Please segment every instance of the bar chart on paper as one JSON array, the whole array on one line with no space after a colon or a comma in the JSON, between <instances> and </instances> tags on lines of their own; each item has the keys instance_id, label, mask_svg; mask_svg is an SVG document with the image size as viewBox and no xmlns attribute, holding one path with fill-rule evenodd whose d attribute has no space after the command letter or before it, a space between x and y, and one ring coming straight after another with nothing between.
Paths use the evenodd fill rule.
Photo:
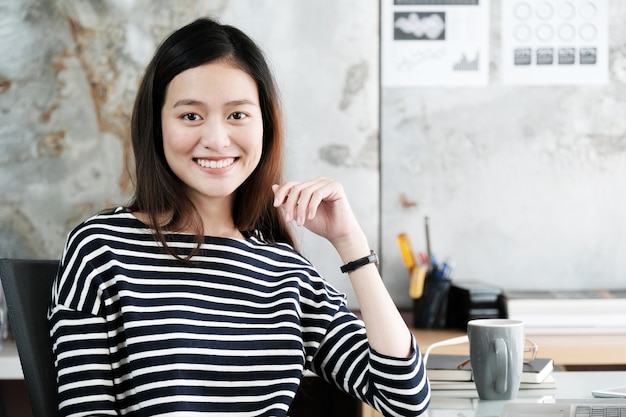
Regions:
<instances>
[{"instance_id":1,"label":"bar chart on paper","mask_svg":"<svg viewBox=\"0 0 626 417\"><path fill-rule=\"evenodd\" d=\"M489 0L388 0L381 3L381 48L383 85L387 87L402 86L483 86L488 84L489 66Z\"/></svg>"}]
</instances>

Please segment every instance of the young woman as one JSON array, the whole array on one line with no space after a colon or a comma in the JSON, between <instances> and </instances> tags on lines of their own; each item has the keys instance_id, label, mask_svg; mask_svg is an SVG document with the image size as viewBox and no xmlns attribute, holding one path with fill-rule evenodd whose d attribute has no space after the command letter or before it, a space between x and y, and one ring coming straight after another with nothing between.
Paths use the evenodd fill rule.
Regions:
<instances>
[{"instance_id":1,"label":"young woman","mask_svg":"<svg viewBox=\"0 0 626 417\"><path fill-rule=\"evenodd\" d=\"M281 116L275 84L259 47L239 29L202 18L174 32L161 44L145 73L135 102L131 130L136 172L136 189L130 205L99 213L74 229L68 236L54 290L49 316L57 368L61 416L129 415L286 416L305 370L309 370L389 416L422 414L429 401L429 388L419 349L384 286L375 264L376 258L354 216L341 184L323 177L301 182L281 182L283 138ZM347 309L344 296L331 287L296 249L289 223L305 227L327 239L339 253L357 297L363 322Z\"/></svg>"}]
</instances>

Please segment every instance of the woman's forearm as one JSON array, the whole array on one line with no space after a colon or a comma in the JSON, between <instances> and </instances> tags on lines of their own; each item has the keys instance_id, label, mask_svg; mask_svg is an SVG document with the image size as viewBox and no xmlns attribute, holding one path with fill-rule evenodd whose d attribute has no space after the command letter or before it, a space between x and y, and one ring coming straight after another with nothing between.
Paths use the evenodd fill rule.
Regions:
<instances>
[{"instance_id":1,"label":"woman's forearm","mask_svg":"<svg viewBox=\"0 0 626 417\"><path fill-rule=\"evenodd\" d=\"M411 355L411 335L408 328L386 288L375 264L370 263L347 273L355 293L366 329L369 345L380 354L396 357L407 357ZM340 242L333 242L344 264L368 255L371 250L364 235L348 241Z\"/></svg>"}]
</instances>

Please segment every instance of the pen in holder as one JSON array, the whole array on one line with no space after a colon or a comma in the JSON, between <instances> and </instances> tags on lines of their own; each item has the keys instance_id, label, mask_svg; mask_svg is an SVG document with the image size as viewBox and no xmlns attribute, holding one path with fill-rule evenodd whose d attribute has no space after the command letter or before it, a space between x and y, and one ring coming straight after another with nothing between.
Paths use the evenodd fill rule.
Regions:
<instances>
[{"instance_id":1,"label":"pen in holder","mask_svg":"<svg viewBox=\"0 0 626 417\"><path fill-rule=\"evenodd\" d=\"M438 277L436 272L427 274L424 284L422 296L413 300L413 326L417 328L440 328L445 327L445 313L447 301L447 296L451 283L451 279Z\"/></svg>"},{"instance_id":2,"label":"pen in holder","mask_svg":"<svg viewBox=\"0 0 626 417\"><path fill-rule=\"evenodd\" d=\"M429 218L425 217L425 228L427 240L427 255L420 251L420 261L415 257L407 233L401 233L397 237L403 260L409 272L409 294L413 301L413 326L419 328L441 328L445 327L448 292L451 284L451 277L455 266L454 262L445 261L439 266L430 251L430 245L428 223Z\"/></svg>"}]
</instances>

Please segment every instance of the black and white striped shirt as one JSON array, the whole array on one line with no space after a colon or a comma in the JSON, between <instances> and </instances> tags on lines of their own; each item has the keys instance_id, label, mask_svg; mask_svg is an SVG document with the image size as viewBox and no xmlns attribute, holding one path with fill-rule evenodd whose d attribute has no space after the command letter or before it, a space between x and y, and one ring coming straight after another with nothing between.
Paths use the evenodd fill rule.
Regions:
<instances>
[{"instance_id":1,"label":"black and white striped shirt","mask_svg":"<svg viewBox=\"0 0 626 417\"><path fill-rule=\"evenodd\" d=\"M132 416L285 416L305 370L310 370L355 397L365 401L389 416L419 415L424 411L429 401L429 387L419 351L413 340L413 356L399 359L383 356L369 348L363 323L347 309L344 296L323 280L309 262L288 245L267 243L253 237L242 240L207 236L191 263L182 263L164 252L148 227L123 208L91 218L72 231L67 240L58 276L54 286L49 316L57 370L61 416L127 415ZM188 253L197 245L195 235L168 234L168 244L181 254Z\"/></svg>"}]
</instances>

